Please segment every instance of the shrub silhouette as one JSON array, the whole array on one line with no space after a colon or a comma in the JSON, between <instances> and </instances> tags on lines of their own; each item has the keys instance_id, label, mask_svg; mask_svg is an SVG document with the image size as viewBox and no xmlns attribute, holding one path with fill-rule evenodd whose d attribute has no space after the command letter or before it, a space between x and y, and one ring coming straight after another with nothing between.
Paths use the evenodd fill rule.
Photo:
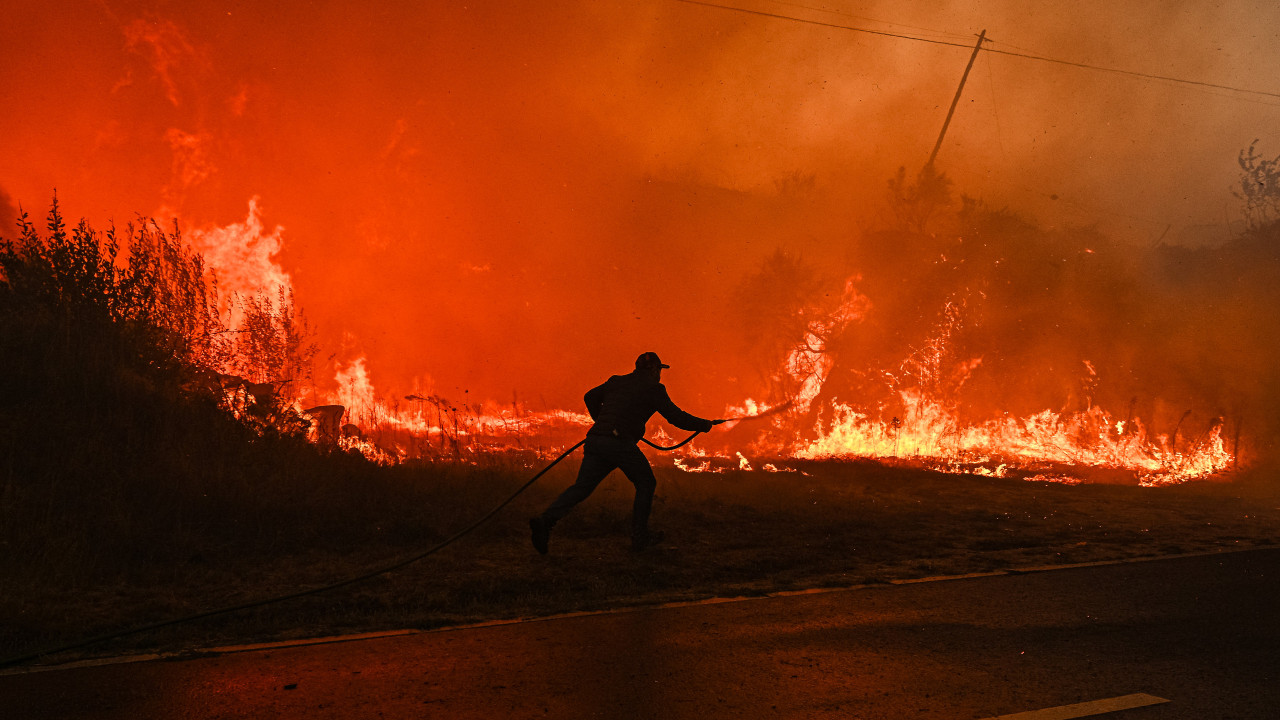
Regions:
<instances>
[{"instance_id":1,"label":"shrub silhouette","mask_svg":"<svg viewBox=\"0 0 1280 720\"><path fill-rule=\"evenodd\" d=\"M113 227L100 233L83 221L68 229L55 195L43 236L24 212L19 219L17 240L0 240L0 331L5 339L0 359L7 370L0 381L5 403L14 406L63 406L91 416L151 398L168 402L221 400L219 387L207 379L230 372L257 382L284 384L309 379L309 363L315 352L306 324L296 312L291 294L280 288L274 301L265 294L229 300L242 306L242 328L229 329L220 314L216 278L206 270L202 258L185 244L177 228L166 232L152 220L140 218L120 233ZM301 433L306 424L286 410L285 396L277 396L272 406L242 417L260 432Z\"/></svg>"},{"instance_id":2,"label":"shrub silhouette","mask_svg":"<svg viewBox=\"0 0 1280 720\"><path fill-rule=\"evenodd\" d=\"M376 526L409 527L410 502L398 524L389 491L366 498L368 490L400 481L355 454L323 452L305 441L306 422L279 398L268 408L236 409L226 402L218 373L243 372L278 383L302 378L313 347L287 293L272 300L260 295L247 301L248 328L228 328L215 279L175 228L168 231L141 217L122 231L97 232L83 221L69 227L55 198L42 230L22 213L14 239L0 239L0 519L0 579L60 583L124 577L146 568L184 562L191 557L236 556L339 540L338 526L362 537Z\"/></svg>"},{"instance_id":3,"label":"shrub silhouette","mask_svg":"<svg viewBox=\"0 0 1280 720\"><path fill-rule=\"evenodd\" d=\"M224 349L214 294L200 257L186 249L176 231L167 234L152 222L131 223L124 232L125 251L114 227L100 234L83 221L68 229L55 197L47 221L48 235L42 236L24 212L19 219L19 239L0 241L0 330L6 340L0 352L6 370L0 383L6 403L66 403L88 408L121 401L128 395L139 393L176 396L185 376L197 368L212 366Z\"/></svg>"}]
</instances>

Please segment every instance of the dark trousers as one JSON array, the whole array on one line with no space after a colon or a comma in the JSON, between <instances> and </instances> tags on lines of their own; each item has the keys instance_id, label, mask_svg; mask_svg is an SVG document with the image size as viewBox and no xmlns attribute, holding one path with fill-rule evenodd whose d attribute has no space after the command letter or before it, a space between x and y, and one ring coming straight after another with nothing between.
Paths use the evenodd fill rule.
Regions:
<instances>
[{"instance_id":1,"label":"dark trousers","mask_svg":"<svg viewBox=\"0 0 1280 720\"><path fill-rule=\"evenodd\" d=\"M598 435L588 435L584 448L584 455L576 481L555 500L541 516L551 526L568 514L574 506L586 499L612 470L620 469L636 489L632 517L632 537L642 537L647 533L648 521L656 488L656 479L648 460L635 443L610 436Z\"/></svg>"}]
</instances>

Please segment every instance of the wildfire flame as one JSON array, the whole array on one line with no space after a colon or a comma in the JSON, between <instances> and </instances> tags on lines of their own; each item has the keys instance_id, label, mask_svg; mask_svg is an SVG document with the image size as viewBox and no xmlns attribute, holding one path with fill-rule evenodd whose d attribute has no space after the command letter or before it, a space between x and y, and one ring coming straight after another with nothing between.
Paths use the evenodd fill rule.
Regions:
<instances>
[{"instance_id":1,"label":"wildfire flame","mask_svg":"<svg viewBox=\"0 0 1280 720\"><path fill-rule=\"evenodd\" d=\"M873 420L840 403L834 406L836 417L827 433L798 449L796 456L813 459L838 457L905 458L919 459L942 471L981 464L982 474L1005 476L1012 467L1048 464L1126 469L1135 473L1143 485L1168 484L1203 477L1225 470L1234 461L1223 441L1220 422L1213 424L1206 437L1181 450L1174 448L1167 435L1150 436L1140 421L1118 422L1099 407L1066 416L1047 410L1025 418L1012 418L966 426L938 402L908 389L899 395L907 410L900 422Z\"/></svg>"},{"instance_id":2,"label":"wildfire flame","mask_svg":"<svg viewBox=\"0 0 1280 720\"><path fill-rule=\"evenodd\" d=\"M860 458L909 461L934 470L1004 477L1014 474L1034 480L1079 483L1078 468L1102 468L1129 472L1142 485L1151 486L1183 482L1223 472L1236 461L1222 438L1222 420L1217 418L1204 435L1181 444L1164 434L1151 435L1139 419L1118 420L1097 405L1070 415L1047 410L1022 418L1011 417L969 424L940 399L944 359L961 318L961 306L948 303L934 336L895 372L886 373L902 408L901 417L877 418L833 399L825 409L831 419L817 421L812 439L803 440L797 422L815 402L834 362L814 339L822 337L824 329L843 326L860 317L865 304L849 280L841 307L827 320L815 322L784 368L800 394L792 410L775 418L776 437L792 439L756 448L764 455L805 459ZM957 389L981 363L981 357L959 361L950 374ZM739 409L754 413L768 406L749 400ZM1085 360L1089 383L1097 383L1097 370ZM738 453L745 470L748 461Z\"/></svg>"},{"instance_id":3,"label":"wildfire flame","mask_svg":"<svg viewBox=\"0 0 1280 720\"><path fill-rule=\"evenodd\" d=\"M1075 414L1045 410L1028 416L967 423L946 400L942 387L950 381L952 395L982 363L981 357L945 362L962 315L963 303L948 303L933 336L895 369L882 373L897 399L894 416L887 418L822 394L836 362L828 341L865 316L871 304L850 278L836 307L825 313L813 311L803 336L786 356L775 380L791 392L785 403L749 399L725 409L725 430L735 430L743 419L759 418L768 433L747 442L765 472L796 472L779 461L862 458L910 464L939 471L1068 483L1081 482L1081 468L1124 471L1143 485L1171 484L1214 475L1231 467L1236 458L1227 450L1220 419L1196 439L1152 433L1138 418L1119 420L1095 405ZM416 458L472 461L486 453L529 450L536 458L550 455L573 443L592 422L586 414L552 409L532 411L516 402L503 406L490 402L459 402L422 390L398 399L380 398L370 377L367 359L362 355L337 365L333 391L311 398L340 409L343 421L336 444L386 464ZM275 262L283 228L265 231L255 197L244 222L194 233L194 240L230 290L247 293L263 287L290 288L290 279ZM756 466L741 450L711 452L694 442L674 454L673 466L686 472L750 471ZM1098 371L1085 360L1086 388L1097 383ZM659 428L653 438L661 445L675 442ZM321 442L321 433L313 427L311 438Z\"/></svg>"},{"instance_id":4,"label":"wildfire flame","mask_svg":"<svg viewBox=\"0 0 1280 720\"><path fill-rule=\"evenodd\" d=\"M752 443L752 453L775 460L810 460L864 458L907 463L938 471L1067 483L1081 482L1081 469L1096 468L1124 471L1146 486L1177 483L1221 473L1235 462L1222 436L1222 422L1215 422L1202 437L1179 441L1164 434L1152 435L1139 419L1118 420L1097 405L1077 413L1045 412L970 424L925 388L937 386L944 349L959 315L948 307L940 334L889 376L897 385L902 415L879 419L836 400L817 410L819 418L808 440L796 424L813 410L834 361L822 352L821 333L811 329L801 347L789 356L785 370L800 390L800 399L775 405L750 399L725 411L738 419L725 424L730 430L744 418L767 418L778 436L791 441ZM394 406L377 399L362 357L339 371L337 399L351 410L354 423L377 429L378 442L347 440L347 444L383 461L426 456L453 456L537 445L542 456L556 452L591 424L587 415L563 411L527 412L516 406L501 408L490 404L458 406L439 396L409 396L413 406ZM753 470L753 463L739 450L730 455L711 453L694 442L676 453L672 466L686 472L723 472L728 469ZM828 329L859 317L850 307L864 301L851 290ZM957 383L980 364L980 358L960 362ZM660 428L652 435L655 442L668 445L673 439ZM769 461L761 466L769 472L795 472ZM559 444L534 441L558 433L564 438ZM1089 378L1096 378L1096 370L1086 362Z\"/></svg>"}]
</instances>

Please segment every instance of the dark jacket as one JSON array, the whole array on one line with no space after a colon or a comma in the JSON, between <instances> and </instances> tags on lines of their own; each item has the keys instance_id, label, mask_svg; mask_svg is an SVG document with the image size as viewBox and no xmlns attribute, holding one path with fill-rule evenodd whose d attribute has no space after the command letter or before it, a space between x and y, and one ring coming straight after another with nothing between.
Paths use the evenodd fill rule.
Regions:
<instances>
[{"instance_id":1,"label":"dark jacket","mask_svg":"<svg viewBox=\"0 0 1280 720\"><path fill-rule=\"evenodd\" d=\"M603 384L588 391L584 397L587 409L595 422L588 435L613 435L634 443L644 436L648 419L656 412L661 414L669 423L682 430L708 432L712 429L712 422L692 415L678 408L670 398L664 385L634 371L630 374L612 376Z\"/></svg>"}]
</instances>

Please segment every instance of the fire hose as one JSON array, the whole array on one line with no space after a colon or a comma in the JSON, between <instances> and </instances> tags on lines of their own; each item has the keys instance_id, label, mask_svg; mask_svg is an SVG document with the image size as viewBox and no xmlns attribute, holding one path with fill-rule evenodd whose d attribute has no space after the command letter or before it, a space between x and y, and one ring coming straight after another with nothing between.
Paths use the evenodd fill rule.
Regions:
<instances>
[{"instance_id":1,"label":"fire hose","mask_svg":"<svg viewBox=\"0 0 1280 720\"><path fill-rule=\"evenodd\" d=\"M219 608L173 619L157 622L87 638L68 644L20 656L0 660L0 668L27 663L46 656L95 645L112 640L221 615L229 614L317 594L358 583L400 569L434 554L470 533L482 525L513 501L552 468L586 443L585 438L563 452L505 499L478 519L432 547L410 557L360 575L322 586L236 605ZM675 445L661 446L641 437L642 441L653 448L664 451L672 451L685 445L702 433L697 431ZM716 425L729 421L751 420L761 418L781 410L784 405L754 416L716 420L711 423Z\"/></svg>"}]
</instances>

